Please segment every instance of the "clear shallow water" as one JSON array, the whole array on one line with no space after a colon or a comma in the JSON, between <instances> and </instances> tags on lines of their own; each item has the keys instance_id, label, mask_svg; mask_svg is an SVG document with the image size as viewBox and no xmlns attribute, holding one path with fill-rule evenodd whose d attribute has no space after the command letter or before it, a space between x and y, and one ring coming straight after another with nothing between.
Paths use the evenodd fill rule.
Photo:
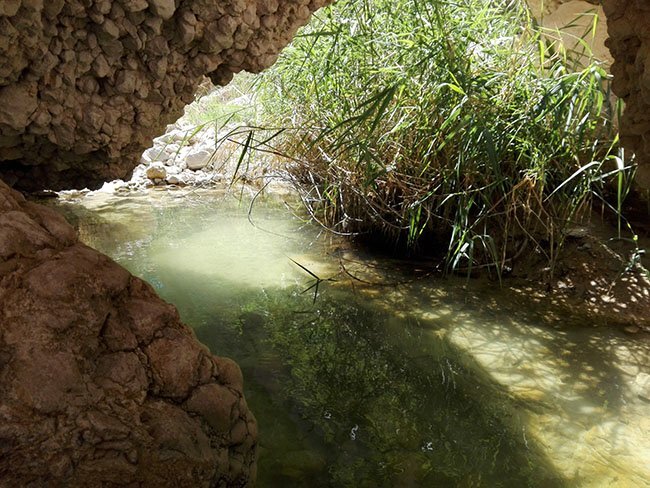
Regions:
<instances>
[{"instance_id":1,"label":"clear shallow water","mask_svg":"<svg viewBox=\"0 0 650 488\"><path fill-rule=\"evenodd\" d=\"M280 198L258 199L249 218L249 195L240 202L221 193L155 193L148 196L115 198L98 195L60 206L80 230L81 238L153 284L163 298L177 305L182 317L215 354L235 358L244 372L246 397L260 425L259 487L295 487L578 486L650 486L650 404L638 395L637 379L650 372L650 345L606 329L600 329L526 293L454 280L413 280L393 265L343 250L315 229L290 215ZM324 282L314 303L313 290L303 293L314 281L293 259L323 278L334 277L337 282ZM401 282L396 286L371 286L339 274L340 257L359 262L343 261L350 272L372 283Z\"/></svg>"}]
</instances>

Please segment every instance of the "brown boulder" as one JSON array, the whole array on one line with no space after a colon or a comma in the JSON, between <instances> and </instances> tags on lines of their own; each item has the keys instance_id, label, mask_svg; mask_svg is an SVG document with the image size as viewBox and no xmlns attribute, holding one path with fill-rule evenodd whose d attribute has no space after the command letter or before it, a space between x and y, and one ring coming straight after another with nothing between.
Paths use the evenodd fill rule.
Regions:
<instances>
[{"instance_id":1,"label":"brown boulder","mask_svg":"<svg viewBox=\"0 0 650 488\"><path fill-rule=\"evenodd\" d=\"M255 475L256 425L243 397L240 370L231 360L215 357L195 339L191 329L180 322L177 310L157 297L151 287L109 259L79 242L73 229L57 213L28 201L0 181L0 477L3 486L98 486L134 484L144 486L247 486Z\"/></svg>"}]
</instances>

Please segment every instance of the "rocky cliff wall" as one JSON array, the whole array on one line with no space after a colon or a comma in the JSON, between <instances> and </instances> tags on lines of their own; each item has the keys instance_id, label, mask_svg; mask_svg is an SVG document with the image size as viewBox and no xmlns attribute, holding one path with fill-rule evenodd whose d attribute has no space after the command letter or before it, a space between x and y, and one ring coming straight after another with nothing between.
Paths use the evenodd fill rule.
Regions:
<instances>
[{"instance_id":1,"label":"rocky cliff wall","mask_svg":"<svg viewBox=\"0 0 650 488\"><path fill-rule=\"evenodd\" d=\"M621 137L625 146L635 151L639 164L636 180L640 187L650 190L650 2L646 0L603 0L602 4L606 15L609 37L607 44L613 56L614 60L611 70L614 78L613 89L616 94L625 101L625 109L620 124Z\"/></svg>"},{"instance_id":2,"label":"rocky cliff wall","mask_svg":"<svg viewBox=\"0 0 650 488\"><path fill-rule=\"evenodd\" d=\"M151 287L103 255L78 242L75 232L60 215L47 208L29 202L0 181L0 486L63 486L70 487L131 486L249 486L255 478L256 423L243 398L241 371L232 360L214 357L196 341L190 328L182 324L175 309L157 297Z\"/></svg>"},{"instance_id":3,"label":"rocky cliff wall","mask_svg":"<svg viewBox=\"0 0 650 488\"><path fill-rule=\"evenodd\" d=\"M195 90L204 74L218 84L225 84L240 70L257 72L273 63L281 49L290 41L298 27L306 23L312 12L329 0L1 0L0 8L0 178L15 187L28 190L99 186L102 182L128 176L153 137L163 132L164 126L177 118L185 105L193 100Z\"/></svg>"},{"instance_id":4,"label":"rocky cliff wall","mask_svg":"<svg viewBox=\"0 0 650 488\"><path fill-rule=\"evenodd\" d=\"M543 18L552 15L564 6L568 4L587 3L591 4L592 6L596 6L600 4L601 0L526 0L526 1L530 8L533 15L537 18Z\"/></svg>"}]
</instances>

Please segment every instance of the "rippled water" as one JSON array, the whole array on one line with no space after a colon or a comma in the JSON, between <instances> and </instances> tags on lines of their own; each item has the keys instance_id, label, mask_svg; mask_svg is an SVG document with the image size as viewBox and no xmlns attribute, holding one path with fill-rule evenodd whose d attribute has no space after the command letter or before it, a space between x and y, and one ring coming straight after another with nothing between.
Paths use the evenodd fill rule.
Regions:
<instances>
[{"instance_id":1,"label":"rippled water","mask_svg":"<svg viewBox=\"0 0 650 488\"><path fill-rule=\"evenodd\" d=\"M416 279L395 263L363 256L294 217L280 197L258 198L249 213L251 195L244 193L239 200L222 192L155 192L145 196L113 197L99 195L59 205L78 228L83 239L154 285L163 298L177 305L183 319L216 354L235 358L244 372L246 398L260 424L259 487L397 487L650 486L650 402L641 383L650 370L650 344L599 327L524 292L442 278ZM321 279L315 301L314 278L302 266Z\"/></svg>"}]
</instances>

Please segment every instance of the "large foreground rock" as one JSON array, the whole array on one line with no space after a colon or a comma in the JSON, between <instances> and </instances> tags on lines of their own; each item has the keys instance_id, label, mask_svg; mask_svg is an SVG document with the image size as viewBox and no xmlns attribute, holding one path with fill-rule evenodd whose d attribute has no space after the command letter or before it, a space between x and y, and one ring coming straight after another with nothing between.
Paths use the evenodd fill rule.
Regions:
<instances>
[{"instance_id":1,"label":"large foreground rock","mask_svg":"<svg viewBox=\"0 0 650 488\"><path fill-rule=\"evenodd\" d=\"M226 84L239 70L258 72L275 61L279 52L292 38L298 28L306 23L313 11L325 4L326 0L0 0L0 178L13 186L27 190L98 187L105 181L127 177L154 136L162 133L165 125L178 118L184 106L193 100L195 90L205 74L218 84Z\"/></svg>"},{"instance_id":2,"label":"large foreground rock","mask_svg":"<svg viewBox=\"0 0 650 488\"><path fill-rule=\"evenodd\" d=\"M245 486L255 477L256 424L242 395L242 378L238 366L229 359L215 357L196 341L191 330L180 322L176 309L156 296L151 287L109 259L79 242L73 229L56 212L28 201L0 181L0 486L76 486L91 487L119 485L148 486Z\"/></svg>"}]
</instances>

